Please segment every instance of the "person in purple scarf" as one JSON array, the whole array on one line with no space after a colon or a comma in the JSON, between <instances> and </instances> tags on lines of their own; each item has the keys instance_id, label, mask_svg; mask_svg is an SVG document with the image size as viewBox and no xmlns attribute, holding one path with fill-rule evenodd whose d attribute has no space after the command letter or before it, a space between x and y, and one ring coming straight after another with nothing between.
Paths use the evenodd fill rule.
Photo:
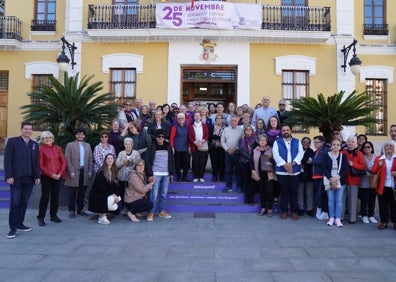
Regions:
<instances>
[{"instance_id":1,"label":"person in purple scarf","mask_svg":"<svg viewBox=\"0 0 396 282\"><path fill-rule=\"evenodd\" d=\"M241 181L242 183L242 189L244 193L245 199L245 204L254 204L255 185L253 185L253 181L251 177L251 171L250 164L252 157L253 148L257 146L256 137L252 125L249 124L244 126L242 137L240 140L239 148L240 150L240 156L239 160Z\"/></svg>"}]
</instances>

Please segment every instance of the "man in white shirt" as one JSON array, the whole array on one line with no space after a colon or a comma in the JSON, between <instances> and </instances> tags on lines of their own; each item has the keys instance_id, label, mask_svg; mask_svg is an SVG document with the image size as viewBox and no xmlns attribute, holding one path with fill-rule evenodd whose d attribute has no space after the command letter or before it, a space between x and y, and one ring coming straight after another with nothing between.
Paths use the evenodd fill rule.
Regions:
<instances>
[{"instance_id":1,"label":"man in white shirt","mask_svg":"<svg viewBox=\"0 0 396 282\"><path fill-rule=\"evenodd\" d=\"M275 172L277 176L281 192L280 204L282 213L281 215L281 219L286 219L288 215L288 206L290 205L291 216L293 220L298 220L298 212L297 197L299 182L299 176L301 169L301 163L304 153L302 145L298 139L291 137L292 131L289 125L282 125L281 132L282 138L276 139L273 145L273 156L276 164L275 167Z\"/></svg>"},{"instance_id":2,"label":"man in white shirt","mask_svg":"<svg viewBox=\"0 0 396 282\"><path fill-rule=\"evenodd\" d=\"M235 168L235 173L237 177L237 192L240 193L240 186L238 173L239 169L239 143L242 133L242 128L238 126L239 117L235 116L231 116L231 122L230 126L226 127L223 132L221 136L221 144L225 152L225 173L226 187L223 192L232 192L232 183L234 172Z\"/></svg>"}]
</instances>

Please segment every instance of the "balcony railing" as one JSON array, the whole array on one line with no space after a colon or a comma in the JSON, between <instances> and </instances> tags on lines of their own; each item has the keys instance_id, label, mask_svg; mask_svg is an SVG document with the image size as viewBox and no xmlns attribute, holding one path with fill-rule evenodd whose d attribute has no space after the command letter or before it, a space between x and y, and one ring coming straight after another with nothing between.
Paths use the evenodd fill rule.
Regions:
<instances>
[{"instance_id":1,"label":"balcony railing","mask_svg":"<svg viewBox=\"0 0 396 282\"><path fill-rule=\"evenodd\" d=\"M330 7L319 7L297 6L263 6L263 18L262 29L273 30L319 31L330 31L331 27L330 22Z\"/></svg>"},{"instance_id":2,"label":"balcony railing","mask_svg":"<svg viewBox=\"0 0 396 282\"><path fill-rule=\"evenodd\" d=\"M262 29L271 30L287 30L310 31L330 31L331 27L330 22L330 7L311 7L289 6L263 6L263 16ZM153 3L152 5L89 5L88 25L88 29L141 29L156 28L155 11L156 7Z\"/></svg>"},{"instance_id":3,"label":"balcony railing","mask_svg":"<svg viewBox=\"0 0 396 282\"><path fill-rule=\"evenodd\" d=\"M386 24L364 24L364 35L388 35L388 25Z\"/></svg>"},{"instance_id":4,"label":"balcony railing","mask_svg":"<svg viewBox=\"0 0 396 282\"><path fill-rule=\"evenodd\" d=\"M155 5L89 5L88 25L88 29L140 29L155 28L156 24L155 15Z\"/></svg>"},{"instance_id":5,"label":"balcony railing","mask_svg":"<svg viewBox=\"0 0 396 282\"><path fill-rule=\"evenodd\" d=\"M31 31L56 31L56 20L32 20L31 27Z\"/></svg>"},{"instance_id":6,"label":"balcony railing","mask_svg":"<svg viewBox=\"0 0 396 282\"><path fill-rule=\"evenodd\" d=\"M0 16L0 39L11 39L22 40L21 32L21 28L22 24L21 20L13 16Z\"/></svg>"}]
</instances>

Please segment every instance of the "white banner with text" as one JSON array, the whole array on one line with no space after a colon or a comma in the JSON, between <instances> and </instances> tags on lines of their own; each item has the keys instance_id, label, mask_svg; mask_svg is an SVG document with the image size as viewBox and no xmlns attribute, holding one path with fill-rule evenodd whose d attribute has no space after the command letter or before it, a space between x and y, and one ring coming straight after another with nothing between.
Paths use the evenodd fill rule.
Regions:
<instances>
[{"instance_id":1,"label":"white banner with text","mask_svg":"<svg viewBox=\"0 0 396 282\"><path fill-rule=\"evenodd\" d=\"M196 2L192 5L191 3L156 3L156 16L157 28L182 29L195 28L218 29L232 30L233 29L252 29L257 30L261 29L262 21L262 6L257 4L249 4L233 3L214 1L205 1L201 2Z\"/></svg>"}]
</instances>

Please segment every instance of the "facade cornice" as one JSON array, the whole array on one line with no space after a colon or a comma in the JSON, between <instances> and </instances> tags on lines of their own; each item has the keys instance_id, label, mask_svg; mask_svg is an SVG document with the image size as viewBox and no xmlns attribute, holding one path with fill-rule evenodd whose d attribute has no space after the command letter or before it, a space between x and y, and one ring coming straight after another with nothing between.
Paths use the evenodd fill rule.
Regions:
<instances>
[{"instance_id":1,"label":"facade cornice","mask_svg":"<svg viewBox=\"0 0 396 282\"><path fill-rule=\"evenodd\" d=\"M181 30L165 29L151 29L129 30L122 29L102 30L93 30L91 29L86 32L92 40L98 41L141 42L154 42L189 41L200 41L204 39L216 40L217 41L231 42L235 41L239 42L264 43L316 44L326 43L331 37L331 32L299 31L284 31L262 30L221 30L199 29L185 29Z\"/></svg>"}]
</instances>

